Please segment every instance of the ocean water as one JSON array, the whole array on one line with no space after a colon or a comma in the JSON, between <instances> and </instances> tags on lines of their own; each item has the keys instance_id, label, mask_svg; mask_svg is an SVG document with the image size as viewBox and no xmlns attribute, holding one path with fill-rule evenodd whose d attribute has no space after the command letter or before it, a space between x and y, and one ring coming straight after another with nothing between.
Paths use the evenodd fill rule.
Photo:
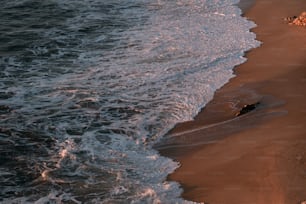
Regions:
<instances>
[{"instance_id":1,"label":"ocean water","mask_svg":"<svg viewBox=\"0 0 306 204\"><path fill-rule=\"evenodd\" d=\"M151 147L177 123L192 119L207 102L212 99L214 92L233 77L233 67L244 62L244 52L258 46L259 42L255 40L255 35L249 31L255 24L242 17L240 9L235 5L239 0L43 0L2 0L0 10L0 185L0 203L173 203L190 203L181 198L182 190L179 183L166 181L166 176L180 166L177 162L161 156Z\"/></svg>"}]
</instances>

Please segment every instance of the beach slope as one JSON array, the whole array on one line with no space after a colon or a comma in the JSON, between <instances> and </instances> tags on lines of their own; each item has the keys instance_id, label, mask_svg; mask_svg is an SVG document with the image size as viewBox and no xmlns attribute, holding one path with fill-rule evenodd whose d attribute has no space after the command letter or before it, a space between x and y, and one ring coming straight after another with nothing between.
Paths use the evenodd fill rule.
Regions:
<instances>
[{"instance_id":1,"label":"beach slope","mask_svg":"<svg viewBox=\"0 0 306 204\"><path fill-rule=\"evenodd\" d=\"M296 16L306 9L306 0L256 0L255 4L244 14L247 18L255 22L258 26L252 30L257 35L257 39L263 43L260 47L250 51L246 54L247 62L235 68L236 77L215 93L214 99L204 108L194 121L178 124L157 147L161 154L180 162L181 166L168 178L180 183L184 190L183 197L188 200L213 204L267 204L296 204L306 200L306 27L299 27L286 24L283 19L288 16ZM238 117L236 115L244 105L259 103L255 110Z\"/></svg>"}]
</instances>

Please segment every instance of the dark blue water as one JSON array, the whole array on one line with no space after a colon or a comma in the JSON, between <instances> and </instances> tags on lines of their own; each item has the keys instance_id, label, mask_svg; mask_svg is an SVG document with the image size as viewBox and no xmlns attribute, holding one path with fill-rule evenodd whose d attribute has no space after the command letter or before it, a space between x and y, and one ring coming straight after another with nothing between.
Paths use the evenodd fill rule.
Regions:
<instances>
[{"instance_id":1,"label":"dark blue water","mask_svg":"<svg viewBox=\"0 0 306 204\"><path fill-rule=\"evenodd\" d=\"M243 57L244 52L259 45L254 35L248 31L255 25L241 17L241 12L234 4L234 0L158 1L138 0L134 1L120 0L48 0L44 1L24 0L3 0L0 9L0 186L0 203L188 203L180 198L181 190L178 183L165 181L167 175L176 169L179 164L161 156L151 146L177 123L192 119L195 115L212 97L215 91L233 77L232 70L234 66L245 61Z\"/></svg>"}]
</instances>

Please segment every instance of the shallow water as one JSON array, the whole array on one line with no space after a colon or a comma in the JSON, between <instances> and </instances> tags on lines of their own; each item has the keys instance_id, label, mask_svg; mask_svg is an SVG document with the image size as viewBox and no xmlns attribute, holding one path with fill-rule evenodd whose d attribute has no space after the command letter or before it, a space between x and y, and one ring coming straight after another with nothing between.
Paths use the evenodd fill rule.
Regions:
<instances>
[{"instance_id":1,"label":"shallow water","mask_svg":"<svg viewBox=\"0 0 306 204\"><path fill-rule=\"evenodd\" d=\"M178 183L165 181L166 176L177 168L179 164L159 155L151 146L177 123L191 119L212 97L215 91L231 78L233 67L245 61L243 57L244 52L259 45L250 29L255 25L241 17L241 11L233 4L238 2L232 0L156 1L139 0L131 2L123 0L114 1L82 0L50 0L46 1L22 0L5 0L0 9L0 88L0 139L1 165L0 169L1 183L0 202L9 203L46 203L50 202L79 203L144 203L187 202L180 198L181 190Z\"/></svg>"}]
</instances>

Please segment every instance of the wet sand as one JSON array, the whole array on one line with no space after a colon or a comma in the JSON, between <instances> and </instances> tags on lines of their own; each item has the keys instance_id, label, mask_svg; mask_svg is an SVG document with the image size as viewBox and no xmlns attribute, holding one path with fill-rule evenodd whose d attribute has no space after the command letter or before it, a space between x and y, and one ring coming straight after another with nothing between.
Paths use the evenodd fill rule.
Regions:
<instances>
[{"instance_id":1,"label":"wet sand","mask_svg":"<svg viewBox=\"0 0 306 204\"><path fill-rule=\"evenodd\" d=\"M235 68L236 77L215 93L214 99L204 108L194 121L178 124L157 147L161 154L180 162L181 166L168 178L180 183L184 190L183 197L188 200L213 204L296 204L306 200L306 27L291 26L284 23L283 17L299 15L302 11L306 11L306 0L257 0L245 13L246 17L255 22L258 26L252 30L257 35L257 39L263 43L260 47L252 50L246 54L247 62ZM239 117L234 116L244 105L259 102L257 109Z\"/></svg>"}]
</instances>

